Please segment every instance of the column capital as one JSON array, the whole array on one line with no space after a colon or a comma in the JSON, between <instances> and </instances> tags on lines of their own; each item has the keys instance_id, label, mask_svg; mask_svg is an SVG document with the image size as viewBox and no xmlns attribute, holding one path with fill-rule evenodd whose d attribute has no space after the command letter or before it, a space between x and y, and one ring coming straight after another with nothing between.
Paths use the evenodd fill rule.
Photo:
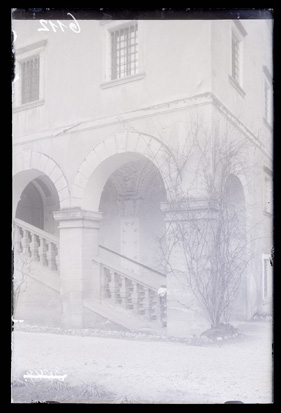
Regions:
<instances>
[{"instance_id":1,"label":"column capital","mask_svg":"<svg viewBox=\"0 0 281 413\"><path fill-rule=\"evenodd\" d=\"M76 207L74 208L68 208L62 209L58 211L53 212L54 219L60 223L59 228L99 228L99 224L102 219L102 212L89 211Z\"/></svg>"},{"instance_id":2,"label":"column capital","mask_svg":"<svg viewBox=\"0 0 281 413\"><path fill-rule=\"evenodd\" d=\"M206 198L192 198L188 199L184 198L183 199L177 200L170 202L165 202L161 203L161 209L166 215L166 221L170 222L173 221L188 221L206 219L217 219L217 210L216 204L214 200Z\"/></svg>"}]
</instances>

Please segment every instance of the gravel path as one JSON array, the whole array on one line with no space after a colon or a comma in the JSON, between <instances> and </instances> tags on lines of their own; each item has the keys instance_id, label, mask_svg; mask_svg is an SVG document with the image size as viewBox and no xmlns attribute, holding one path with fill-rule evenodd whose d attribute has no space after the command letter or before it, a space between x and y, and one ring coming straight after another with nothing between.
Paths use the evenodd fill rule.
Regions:
<instances>
[{"instance_id":1,"label":"gravel path","mask_svg":"<svg viewBox=\"0 0 281 413\"><path fill-rule=\"evenodd\" d=\"M13 350L12 379L23 387L15 387L13 398L14 402L21 400L17 388L29 395L34 391L33 399L45 400L38 390L46 384L38 380L31 384L23 380L23 374L38 373L43 370L61 375L67 375L63 383L58 382L58 400L63 401L64 387L69 386L73 389L105 389L103 401L116 402L127 400L134 402L161 403L224 403L230 400L239 400L245 403L271 403L272 369L270 322L243 323L239 327L245 336L212 345L196 346L181 342L172 342L157 340L141 340L129 339L125 336L121 339L112 338L107 331L106 337L94 336L63 335L46 332L42 333L19 331L13 332ZM99 401L99 394L88 391L85 401L94 403ZM56 388L53 381L52 388Z\"/></svg>"}]
</instances>

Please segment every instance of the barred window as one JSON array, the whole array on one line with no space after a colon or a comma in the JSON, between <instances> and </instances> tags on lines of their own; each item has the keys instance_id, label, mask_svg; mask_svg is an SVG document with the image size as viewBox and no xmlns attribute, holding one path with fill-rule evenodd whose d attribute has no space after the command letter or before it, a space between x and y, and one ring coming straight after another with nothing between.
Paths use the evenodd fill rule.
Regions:
<instances>
[{"instance_id":1,"label":"barred window","mask_svg":"<svg viewBox=\"0 0 281 413\"><path fill-rule=\"evenodd\" d=\"M272 267L270 261L270 256L267 254L266 253L263 257L263 299L266 300L271 299L272 297Z\"/></svg>"},{"instance_id":2,"label":"barred window","mask_svg":"<svg viewBox=\"0 0 281 413\"><path fill-rule=\"evenodd\" d=\"M268 81L266 79L264 89L264 117L268 124L271 125L272 123L272 110L273 112L272 103L272 88Z\"/></svg>"},{"instance_id":3,"label":"barred window","mask_svg":"<svg viewBox=\"0 0 281 413\"><path fill-rule=\"evenodd\" d=\"M240 42L234 34L232 37L232 75L233 79L237 81L239 84L240 80L240 59L241 61L240 52Z\"/></svg>"},{"instance_id":4,"label":"barred window","mask_svg":"<svg viewBox=\"0 0 281 413\"><path fill-rule=\"evenodd\" d=\"M38 54L21 62L21 104L23 104L39 100L39 81L40 59Z\"/></svg>"},{"instance_id":5,"label":"barred window","mask_svg":"<svg viewBox=\"0 0 281 413\"><path fill-rule=\"evenodd\" d=\"M138 30L138 25L139 24L135 23L130 25L111 32L111 80L118 79L137 74L139 69Z\"/></svg>"},{"instance_id":6,"label":"barred window","mask_svg":"<svg viewBox=\"0 0 281 413\"><path fill-rule=\"evenodd\" d=\"M266 175L265 174L264 181L264 211L268 213L272 214L272 202L273 204L272 195L272 179L270 176Z\"/></svg>"}]
</instances>

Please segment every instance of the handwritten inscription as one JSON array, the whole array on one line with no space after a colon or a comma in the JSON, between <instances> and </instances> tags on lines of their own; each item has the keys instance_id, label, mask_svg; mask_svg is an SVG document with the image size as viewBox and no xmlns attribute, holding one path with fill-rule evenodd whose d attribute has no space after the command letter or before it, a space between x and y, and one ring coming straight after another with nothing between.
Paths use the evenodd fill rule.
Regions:
<instances>
[{"instance_id":1,"label":"handwritten inscription","mask_svg":"<svg viewBox=\"0 0 281 413\"><path fill-rule=\"evenodd\" d=\"M57 29L63 31L64 33L65 29L69 29L73 31L75 33L80 33L81 29L78 22L75 18L71 13L67 13L67 15L71 16L73 20L67 25L58 20L57 19L55 24L53 21L41 19L40 22L41 26L36 30L41 31L48 31L53 30L53 32L57 32Z\"/></svg>"}]
</instances>

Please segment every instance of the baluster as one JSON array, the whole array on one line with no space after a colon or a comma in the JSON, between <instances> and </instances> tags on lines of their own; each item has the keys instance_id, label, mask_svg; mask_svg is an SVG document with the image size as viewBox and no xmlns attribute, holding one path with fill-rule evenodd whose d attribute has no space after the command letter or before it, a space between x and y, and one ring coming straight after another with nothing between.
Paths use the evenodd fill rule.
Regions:
<instances>
[{"instance_id":1,"label":"baluster","mask_svg":"<svg viewBox=\"0 0 281 413\"><path fill-rule=\"evenodd\" d=\"M149 318L150 320L150 310L151 312L150 303L150 289L146 287L144 287L144 298L143 302L144 306L144 312L145 316Z\"/></svg>"},{"instance_id":2,"label":"baluster","mask_svg":"<svg viewBox=\"0 0 281 413\"><path fill-rule=\"evenodd\" d=\"M115 275L116 289L116 301L118 304L122 304L122 292L121 294L122 280L123 276L120 274L116 273Z\"/></svg>"},{"instance_id":3,"label":"baluster","mask_svg":"<svg viewBox=\"0 0 281 413\"><path fill-rule=\"evenodd\" d=\"M119 280L120 290L119 288L120 294L120 298L121 300L120 305L121 303L123 307L127 308L128 296L128 288L127 277L120 275Z\"/></svg>"},{"instance_id":4,"label":"baluster","mask_svg":"<svg viewBox=\"0 0 281 413\"><path fill-rule=\"evenodd\" d=\"M118 291L117 280L117 275L114 271L110 270L109 269L110 275L110 280L109 284L110 296L111 300L114 304L118 303L118 299L117 295Z\"/></svg>"},{"instance_id":5,"label":"baluster","mask_svg":"<svg viewBox=\"0 0 281 413\"><path fill-rule=\"evenodd\" d=\"M22 232L21 228L17 225L15 225L14 230L14 248L15 254L20 254L22 251Z\"/></svg>"},{"instance_id":6,"label":"baluster","mask_svg":"<svg viewBox=\"0 0 281 413\"><path fill-rule=\"evenodd\" d=\"M159 297L160 303L160 316L161 324L163 328L167 326L167 295L166 295L162 297Z\"/></svg>"},{"instance_id":7,"label":"baluster","mask_svg":"<svg viewBox=\"0 0 281 413\"><path fill-rule=\"evenodd\" d=\"M126 308L130 310L133 310L134 307L133 302L133 297L134 289L132 280L126 278Z\"/></svg>"},{"instance_id":8,"label":"baluster","mask_svg":"<svg viewBox=\"0 0 281 413\"><path fill-rule=\"evenodd\" d=\"M157 291L157 293L155 293L155 314L156 318L162 326L162 304L161 306L162 301L162 297L159 296Z\"/></svg>"},{"instance_id":9,"label":"baluster","mask_svg":"<svg viewBox=\"0 0 281 413\"><path fill-rule=\"evenodd\" d=\"M144 306L145 294L144 288L142 285L138 284L137 285L137 310L139 314L145 314L145 304Z\"/></svg>"},{"instance_id":10,"label":"baluster","mask_svg":"<svg viewBox=\"0 0 281 413\"><path fill-rule=\"evenodd\" d=\"M138 312L138 286L137 282L133 281L131 281L132 285L131 300L131 307L134 312Z\"/></svg>"},{"instance_id":11,"label":"baluster","mask_svg":"<svg viewBox=\"0 0 281 413\"><path fill-rule=\"evenodd\" d=\"M111 278L110 271L109 269L103 266L101 266L102 276L101 284L102 294L102 298L106 299L111 297L110 288L110 282Z\"/></svg>"},{"instance_id":12,"label":"baluster","mask_svg":"<svg viewBox=\"0 0 281 413\"><path fill-rule=\"evenodd\" d=\"M30 244L29 231L25 229L23 229L22 246L22 250L23 254L29 257L31 256L30 249Z\"/></svg>"},{"instance_id":13,"label":"baluster","mask_svg":"<svg viewBox=\"0 0 281 413\"><path fill-rule=\"evenodd\" d=\"M50 241L47 241L47 258L48 266L52 271L55 270L56 270L56 266L55 257L56 256L55 247L54 243Z\"/></svg>"},{"instance_id":14,"label":"baluster","mask_svg":"<svg viewBox=\"0 0 281 413\"><path fill-rule=\"evenodd\" d=\"M39 254L39 260L41 264L45 266L47 265L47 261L46 252L47 251L46 244L46 240L42 237L41 236L39 237L40 245L38 250Z\"/></svg>"},{"instance_id":15,"label":"baluster","mask_svg":"<svg viewBox=\"0 0 281 413\"><path fill-rule=\"evenodd\" d=\"M152 290L149 290L149 318L152 320L156 320L157 318L157 303L158 297L156 292Z\"/></svg>"},{"instance_id":16,"label":"baluster","mask_svg":"<svg viewBox=\"0 0 281 413\"><path fill-rule=\"evenodd\" d=\"M60 249L59 245L56 245L56 254L55 261L58 274L60 271Z\"/></svg>"},{"instance_id":17,"label":"baluster","mask_svg":"<svg viewBox=\"0 0 281 413\"><path fill-rule=\"evenodd\" d=\"M39 261L38 249L39 245L37 241L38 237L36 234L32 233L31 234L31 241L30 245L31 257L33 261Z\"/></svg>"}]
</instances>

